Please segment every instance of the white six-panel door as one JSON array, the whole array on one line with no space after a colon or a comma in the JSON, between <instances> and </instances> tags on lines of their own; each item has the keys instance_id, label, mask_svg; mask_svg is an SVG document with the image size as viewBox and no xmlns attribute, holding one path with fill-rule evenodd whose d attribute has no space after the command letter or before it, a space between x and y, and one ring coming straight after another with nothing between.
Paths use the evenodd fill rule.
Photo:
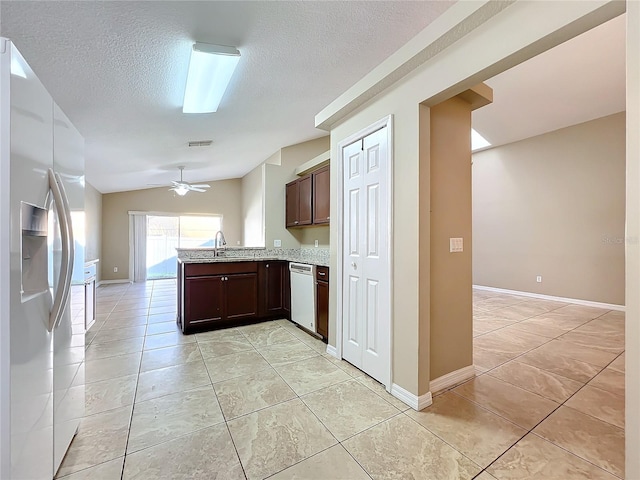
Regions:
<instances>
[{"instance_id":1,"label":"white six-panel door","mask_svg":"<svg viewBox=\"0 0 640 480\"><path fill-rule=\"evenodd\" d=\"M388 151L387 126L343 148L343 207L344 231L343 244L343 337L343 358L384 384L388 386L390 371L390 357L389 338L391 333L390 310L390 272L389 233L390 183L387 174Z\"/></svg>"}]
</instances>

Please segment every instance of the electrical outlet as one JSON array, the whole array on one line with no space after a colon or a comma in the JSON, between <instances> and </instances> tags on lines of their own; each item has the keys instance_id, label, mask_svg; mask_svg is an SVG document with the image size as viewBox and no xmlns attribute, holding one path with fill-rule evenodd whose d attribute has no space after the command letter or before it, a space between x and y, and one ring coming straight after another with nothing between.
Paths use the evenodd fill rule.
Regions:
<instances>
[{"instance_id":1,"label":"electrical outlet","mask_svg":"<svg viewBox=\"0 0 640 480\"><path fill-rule=\"evenodd\" d=\"M316 247L320 246L319 245L319 244L318 240L315 240L314 245Z\"/></svg>"},{"instance_id":2,"label":"electrical outlet","mask_svg":"<svg viewBox=\"0 0 640 480\"><path fill-rule=\"evenodd\" d=\"M116 273L118 272L118 267L116 266L114 267L113 268L113 272Z\"/></svg>"},{"instance_id":3,"label":"electrical outlet","mask_svg":"<svg viewBox=\"0 0 640 480\"><path fill-rule=\"evenodd\" d=\"M275 239L274 242L274 247L281 247L281 240L279 239Z\"/></svg>"},{"instance_id":4,"label":"electrical outlet","mask_svg":"<svg viewBox=\"0 0 640 480\"><path fill-rule=\"evenodd\" d=\"M463 252L463 239L461 238L450 238L450 253L456 253Z\"/></svg>"},{"instance_id":5,"label":"electrical outlet","mask_svg":"<svg viewBox=\"0 0 640 480\"><path fill-rule=\"evenodd\" d=\"M542 283L542 276L538 275L536 278L536 282L538 283Z\"/></svg>"}]
</instances>

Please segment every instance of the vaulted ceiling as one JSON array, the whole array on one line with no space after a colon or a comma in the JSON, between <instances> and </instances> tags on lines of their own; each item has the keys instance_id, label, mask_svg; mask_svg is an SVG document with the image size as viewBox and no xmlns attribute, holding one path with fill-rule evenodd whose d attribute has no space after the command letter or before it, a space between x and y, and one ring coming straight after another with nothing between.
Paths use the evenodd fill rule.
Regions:
<instances>
[{"instance_id":1,"label":"vaulted ceiling","mask_svg":"<svg viewBox=\"0 0 640 480\"><path fill-rule=\"evenodd\" d=\"M168 183L178 177L178 165L185 165L184 178L188 181L215 180L242 176L282 147L328 134L314 127L314 115L445 11L454 1L424 1L157 1L2 1L1 6L1 35L10 37L86 140L86 178L103 193L145 187L149 183ZM184 115L181 110L191 46L195 41L236 46L243 55L217 113L202 115ZM188 140L214 140L209 148L188 148Z\"/></svg>"},{"instance_id":2,"label":"vaulted ceiling","mask_svg":"<svg viewBox=\"0 0 640 480\"><path fill-rule=\"evenodd\" d=\"M327 135L314 127L314 115L449 8L453 2L441 1L158 1L3 1L0 5L0 34L12 39L59 104L86 139L86 179L104 193L146 187L150 184L167 184L178 177L178 165L185 165L184 180L201 181L241 177L281 147ZM624 110L624 17L620 17L487 81L494 89L494 104L474 112L473 126L496 146ZM217 113L201 115L182 115L181 108L191 45L195 41L237 46L243 56ZM214 140L211 147L188 148L189 140Z\"/></svg>"}]
</instances>

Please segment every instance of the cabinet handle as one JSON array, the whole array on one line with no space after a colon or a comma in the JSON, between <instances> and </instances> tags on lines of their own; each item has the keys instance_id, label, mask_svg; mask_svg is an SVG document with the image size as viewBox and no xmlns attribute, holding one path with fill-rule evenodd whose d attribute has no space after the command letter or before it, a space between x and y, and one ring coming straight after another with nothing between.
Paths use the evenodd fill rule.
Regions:
<instances>
[{"instance_id":1,"label":"cabinet handle","mask_svg":"<svg viewBox=\"0 0 640 480\"><path fill-rule=\"evenodd\" d=\"M317 273L321 276L325 276L325 273L323 272L319 272Z\"/></svg>"},{"instance_id":2,"label":"cabinet handle","mask_svg":"<svg viewBox=\"0 0 640 480\"><path fill-rule=\"evenodd\" d=\"M330 220L330 219L329 215L326 219L329 220Z\"/></svg>"},{"instance_id":3,"label":"cabinet handle","mask_svg":"<svg viewBox=\"0 0 640 480\"><path fill-rule=\"evenodd\" d=\"M295 225L299 224L299 221L295 221L294 224L297 224Z\"/></svg>"},{"instance_id":4,"label":"cabinet handle","mask_svg":"<svg viewBox=\"0 0 640 480\"><path fill-rule=\"evenodd\" d=\"M266 268L269 268L269 264L266 264Z\"/></svg>"}]
</instances>

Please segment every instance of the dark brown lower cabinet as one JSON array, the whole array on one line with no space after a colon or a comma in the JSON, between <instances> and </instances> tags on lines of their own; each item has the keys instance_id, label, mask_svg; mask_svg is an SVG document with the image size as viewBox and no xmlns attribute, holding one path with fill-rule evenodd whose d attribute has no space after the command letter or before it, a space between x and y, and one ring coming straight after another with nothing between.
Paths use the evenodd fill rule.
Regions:
<instances>
[{"instance_id":1,"label":"dark brown lower cabinet","mask_svg":"<svg viewBox=\"0 0 640 480\"><path fill-rule=\"evenodd\" d=\"M189 333L245 324L283 317L290 318L290 282L288 262L282 260L268 261L259 261L192 263L178 263L178 312L177 321L183 333Z\"/></svg>"},{"instance_id":2,"label":"dark brown lower cabinet","mask_svg":"<svg viewBox=\"0 0 640 480\"><path fill-rule=\"evenodd\" d=\"M225 318L229 320L254 319L258 316L258 273L245 273L243 274L232 274L225 276L224 295Z\"/></svg>"},{"instance_id":3,"label":"dark brown lower cabinet","mask_svg":"<svg viewBox=\"0 0 640 480\"><path fill-rule=\"evenodd\" d=\"M235 263L186 264L179 267L180 277L178 281L178 323L184 333L188 333L232 325L238 325L244 322L249 323L258 319L258 267L257 262L238 262Z\"/></svg>"},{"instance_id":4,"label":"dark brown lower cabinet","mask_svg":"<svg viewBox=\"0 0 640 480\"><path fill-rule=\"evenodd\" d=\"M285 316L285 273L288 269L288 262L276 260L277 261L264 261L259 263L260 303L260 316Z\"/></svg>"},{"instance_id":5,"label":"dark brown lower cabinet","mask_svg":"<svg viewBox=\"0 0 640 480\"><path fill-rule=\"evenodd\" d=\"M288 262L285 262L284 278L283 283L283 290L284 314L286 318L291 319L291 286L289 265Z\"/></svg>"},{"instance_id":6,"label":"dark brown lower cabinet","mask_svg":"<svg viewBox=\"0 0 640 480\"><path fill-rule=\"evenodd\" d=\"M221 321L223 318L223 294L224 286L223 281L224 277L217 274L217 276L189 278L185 280L184 311L186 322L189 327L196 326L200 324Z\"/></svg>"},{"instance_id":7,"label":"dark brown lower cabinet","mask_svg":"<svg viewBox=\"0 0 640 480\"><path fill-rule=\"evenodd\" d=\"M322 336L325 341L328 339L328 324L329 302L329 267L319 266L316 269L316 329L318 334Z\"/></svg>"}]
</instances>

